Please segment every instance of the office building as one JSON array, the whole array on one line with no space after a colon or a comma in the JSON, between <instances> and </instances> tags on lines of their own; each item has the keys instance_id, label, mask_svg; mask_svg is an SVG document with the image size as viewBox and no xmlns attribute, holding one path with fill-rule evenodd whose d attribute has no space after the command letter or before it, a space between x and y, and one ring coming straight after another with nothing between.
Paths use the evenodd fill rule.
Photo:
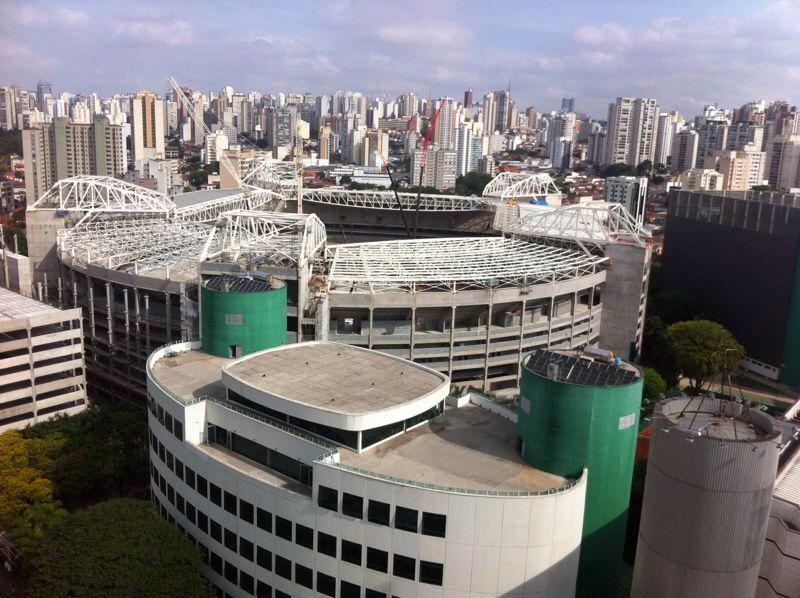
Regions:
<instances>
[{"instance_id":1,"label":"office building","mask_svg":"<svg viewBox=\"0 0 800 598\"><path fill-rule=\"evenodd\" d=\"M484 95L482 114L482 117L484 125L484 133L487 135L491 135L498 130L497 115L497 104L494 92L490 92Z\"/></svg>"},{"instance_id":2,"label":"office building","mask_svg":"<svg viewBox=\"0 0 800 598\"><path fill-rule=\"evenodd\" d=\"M616 177L609 177L605 180L604 201L623 204L628 212L639 222L642 223L644 219L648 182L648 177L622 176Z\"/></svg>"},{"instance_id":3,"label":"office building","mask_svg":"<svg viewBox=\"0 0 800 598\"><path fill-rule=\"evenodd\" d=\"M220 161L223 152L229 148L229 139L225 132L218 130L206 136L205 153L205 164L209 164L212 162L216 162Z\"/></svg>"},{"instance_id":4,"label":"office building","mask_svg":"<svg viewBox=\"0 0 800 598\"><path fill-rule=\"evenodd\" d=\"M79 175L97 175L114 177L125 172L127 168L124 151L125 145L122 126L112 125L105 116L97 116L92 124L82 124L70 123L66 117L56 117L52 123L43 123L22 131L22 140L26 177L26 195L32 202L46 191L58 180Z\"/></svg>"},{"instance_id":5,"label":"office building","mask_svg":"<svg viewBox=\"0 0 800 598\"><path fill-rule=\"evenodd\" d=\"M584 352L537 349L523 363L517 427L522 457L538 469L566 477L577 476L584 468L589 471L577 592L578 597L613 596L617 587L624 543L642 392L642 374L638 368L625 362L616 363L612 352L589 349Z\"/></svg>"},{"instance_id":6,"label":"office building","mask_svg":"<svg viewBox=\"0 0 800 598\"><path fill-rule=\"evenodd\" d=\"M800 324L800 297L797 265L800 236L800 200L797 196L754 192L729 192L725 194L672 190L669 201L662 259L662 267L666 288L688 293L696 300L701 312L728 329L748 352L742 364L748 369L791 386L800 385L800 336L794 332Z\"/></svg>"},{"instance_id":7,"label":"office building","mask_svg":"<svg viewBox=\"0 0 800 598\"><path fill-rule=\"evenodd\" d=\"M459 595L560 597L574 595L587 475L579 468L570 478L540 471L524 462L514 450L515 425L503 417L465 401L446 402L451 382L446 375L392 355L330 342L316 342L279 346L231 359L207 353L204 343L184 343L157 350L148 360L150 451L153 501L164 517L173 521L199 544L204 560L203 572L219 591L236 598L254 595L363 597ZM252 291L264 282L245 279L228 293ZM246 309L236 315L246 324L255 311Z\"/></svg>"},{"instance_id":8,"label":"office building","mask_svg":"<svg viewBox=\"0 0 800 598\"><path fill-rule=\"evenodd\" d=\"M564 97L561 101L561 111L569 113L575 112L575 103L574 98L570 97Z\"/></svg>"},{"instance_id":9,"label":"office building","mask_svg":"<svg viewBox=\"0 0 800 598\"><path fill-rule=\"evenodd\" d=\"M457 155L456 151L434 148L426 152L420 149L415 150L411 156L410 172L412 176L411 180L413 186L419 185L420 173L424 165L424 171L422 171L422 187L434 187L439 190L453 189L455 185Z\"/></svg>"},{"instance_id":10,"label":"office building","mask_svg":"<svg viewBox=\"0 0 800 598\"><path fill-rule=\"evenodd\" d=\"M697 161L697 157L699 142L699 136L696 131L687 128L674 135L672 149L670 166L672 172L679 173L694 168Z\"/></svg>"},{"instance_id":11,"label":"office building","mask_svg":"<svg viewBox=\"0 0 800 598\"><path fill-rule=\"evenodd\" d=\"M37 84L36 99L36 106L41 111L46 111L47 103L48 99L52 98L52 88L51 84L40 79Z\"/></svg>"},{"instance_id":12,"label":"office building","mask_svg":"<svg viewBox=\"0 0 800 598\"><path fill-rule=\"evenodd\" d=\"M59 309L0 287L0 433L10 429L19 429L63 415L72 415L86 409L86 385L84 369L83 337L81 308Z\"/></svg>"},{"instance_id":13,"label":"office building","mask_svg":"<svg viewBox=\"0 0 800 598\"><path fill-rule=\"evenodd\" d=\"M690 191L723 191L723 175L718 171L711 169L693 169L685 170L679 177L680 189Z\"/></svg>"},{"instance_id":14,"label":"office building","mask_svg":"<svg viewBox=\"0 0 800 598\"><path fill-rule=\"evenodd\" d=\"M473 105L473 91L471 87L464 92L464 108L469 107Z\"/></svg>"},{"instance_id":15,"label":"office building","mask_svg":"<svg viewBox=\"0 0 800 598\"><path fill-rule=\"evenodd\" d=\"M659 105L655 99L646 98L618 97L614 103L609 104L607 138L607 146L604 165L622 163L635 167L645 160L653 160L655 152L659 110Z\"/></svg>"},{"instance_id":16,"label":"office building","mask_svg":"<svg viewBox=\"0 0 800 598\"><path fill-rule=\"evenodd\" d=\"M766 154L752 145L748 145L741 151L727 150L714 152L705 158L703 165L703 169L715 169L723 175L723 191L745 191L764 183L764 174L766 163Z\"/></svg>"},{"instance_id":17,"label":"office building","mask_svg":"<svg viewBox=\"0 0 800 598\"><path fill-rule=\"evenodd\" d=\"M134 163L137 169L141 170L144 160L164 158L165 146L165 112L163 101L159 99L149 91L141 91L132 98L130 111L131 117L131 145Z\"/></svg>"},{"instance_id":18,"label":"office building","mask_svg":"<svg viewBox=\"0 0 800 598\"><path fill-rule=\"evenodd\" d=\"M709 396L683 396L660 402L655 408L631 594L632 598L670 598L676 596L700 596L718 598L754 596L757 587L778 457L779 432L771 416L742 404Z\"/></svg>"}]
</instances>

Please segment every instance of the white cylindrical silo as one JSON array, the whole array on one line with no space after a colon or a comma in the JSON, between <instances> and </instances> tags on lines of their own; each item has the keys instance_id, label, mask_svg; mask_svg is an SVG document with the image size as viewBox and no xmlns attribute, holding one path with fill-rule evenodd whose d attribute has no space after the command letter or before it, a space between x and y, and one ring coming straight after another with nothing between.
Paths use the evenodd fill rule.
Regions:
<instances>
[{"instance_id":1,"label":"white cylindrical silo","mask_svg":"<svg viewBox=\"0 0 800 598\"><path fill-rule=\"evenodd\" d=\"M668 399L658 404L655 411L633 579L631 598L701 597L706 598L752 598L756 586L778 457L777 445L779 433L770 417L760 411L745 409L742 405L706 396Z\"/></svg>"}]
</instances>

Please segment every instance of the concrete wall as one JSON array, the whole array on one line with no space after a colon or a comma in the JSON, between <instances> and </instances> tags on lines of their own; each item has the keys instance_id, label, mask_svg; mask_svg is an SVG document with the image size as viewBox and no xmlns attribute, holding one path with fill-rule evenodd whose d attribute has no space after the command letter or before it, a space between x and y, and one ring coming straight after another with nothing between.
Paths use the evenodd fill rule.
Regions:
<instances>
[{"instance_id":1,"label":"concrete wall","mask_svg":"<svg viewBox=\"0 0 800 598\"><path fill-rule=\"evenodd\" d=\"M34 283L47 281L47 286L53 289L57 287L57 280L60 273L60 264L56 250L57 234L58 230L68 228L68 216L59 216L55 210L36 210L28 209L26 213L26 234L28 245L28 255L31 259L34 276Z\"/></svg>"},{"instance_id":2,"label":"concrete wall","mask_svg":"<svg viewBox=\"0 0 800 598\"><path fill-rule=\"evenodd\" d=\"M603 292L603 319L600 331L600 345L627 360L637 360L640 352L643 334L647 292L649 281L651 247L640 247L631 243L617 242L607 244L605 255L612 261L606 273L606 282Z\"/></svg>"},{"instance_id":3,"label":"concrete wall","mask_svg":"<svg viewBox=\"0 0 800 598\"><path fill-rule=\"evenodd\" d=\"M7 251L4 252L0 251L0 285L15 292L28 297L32 296L34 290L32 284L32 269L30 259L26 256Z\"/></svg>"}]
</instances>

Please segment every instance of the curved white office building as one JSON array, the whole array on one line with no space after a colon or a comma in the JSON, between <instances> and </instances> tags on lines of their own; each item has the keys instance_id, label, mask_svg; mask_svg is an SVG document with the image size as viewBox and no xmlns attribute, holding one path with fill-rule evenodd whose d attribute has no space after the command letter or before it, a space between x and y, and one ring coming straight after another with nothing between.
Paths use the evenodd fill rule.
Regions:
<instances>
[{"instance_id":1,"label":"curved white office building","mask_svg":"<svg viewBox=\"0 0 800 598\"><path fill-rule=\"evenodd\" d=\"M349 345L327 342L310 342L269 349L233 361L203 353L198 343L178 343L155 351L147 362L153 497L162 512L202 548L206 574L222 595L272 597L328 596L342 598L539 596L574 596L582 525L586 475L572 481L531 468L518 456L514 423L476 405L444 407L451 382L446 375L405 359Z\"/></svg>"}]
</instances>

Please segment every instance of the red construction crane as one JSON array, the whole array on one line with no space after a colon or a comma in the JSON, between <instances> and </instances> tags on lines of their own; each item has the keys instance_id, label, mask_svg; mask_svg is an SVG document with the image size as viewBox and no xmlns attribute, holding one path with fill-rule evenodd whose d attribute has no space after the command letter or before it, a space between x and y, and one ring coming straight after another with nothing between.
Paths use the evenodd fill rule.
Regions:
<instances>
[{"instance_id":1,"label":"red construction crane","mask_svg":"<svg viewBox=\"0 0 800 598\"><path fill-rule=\"evenodd\" d=\"M428 148L430 143L431 135L436 126L440 113L445 102L445 97L439 99L439 105L435 112L433 117L428 127L424 138L421 158L420 163L420 171L418 183L418 192L416 200L414 230L413 236L416 237L419 223L419 214L421 198L421 191L423 176L426 165Z\"/></svg>"}]
</instances>

